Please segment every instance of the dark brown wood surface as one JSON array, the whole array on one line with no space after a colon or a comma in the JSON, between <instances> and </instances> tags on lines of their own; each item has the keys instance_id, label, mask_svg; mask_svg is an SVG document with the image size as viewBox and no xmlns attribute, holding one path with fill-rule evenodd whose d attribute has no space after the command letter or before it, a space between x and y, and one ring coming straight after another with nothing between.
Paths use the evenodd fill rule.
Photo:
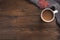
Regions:
<instances>
[{"instance_id":1,"label":"dark brown wood surface","mask_svg":"<svg viewBox=\"0 0 60 40\"><path fill-rule=\"evenodd\" d=\"M59 34L57 28L58 30L58 27L56 23L56 20L54 20L54 21L50 23L46 23L42 22L40 18L40 14L41 10L34 5L28 2L29 1L21 0L1 0L0 3L0 40L57 40L57 38Z\"/></svg>"}]
</instances>

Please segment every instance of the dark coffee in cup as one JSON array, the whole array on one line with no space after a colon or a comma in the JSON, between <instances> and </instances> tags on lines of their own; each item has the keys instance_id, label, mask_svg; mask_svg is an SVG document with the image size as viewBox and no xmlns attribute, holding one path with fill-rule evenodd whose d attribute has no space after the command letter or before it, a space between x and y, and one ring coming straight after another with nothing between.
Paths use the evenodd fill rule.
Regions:
<instances>
[{"instance_id":1,"label":"dark coffee in cup","mask_svg":"<svg viewBox=\"0 0 60 40\"><path fill-rule=\"evenodd\" d=\"M42 15L43 18L48 21L52 19L53 17L53 12L49 10L45 10Z\"/></svg>"},{"instance_id":2,"label":"dark coffee in cup","mask_svg":"<svg viewBox=\"0 0 60 40\"><path fill-rule=\"evenodd\" d=\"M46 9L42 10L41 15L41 19L45 22L52 22L55 18L55 13L58 13L58 10L54 10L54 11L50 8L44 8Z\"/></svg>"}]
</instances>

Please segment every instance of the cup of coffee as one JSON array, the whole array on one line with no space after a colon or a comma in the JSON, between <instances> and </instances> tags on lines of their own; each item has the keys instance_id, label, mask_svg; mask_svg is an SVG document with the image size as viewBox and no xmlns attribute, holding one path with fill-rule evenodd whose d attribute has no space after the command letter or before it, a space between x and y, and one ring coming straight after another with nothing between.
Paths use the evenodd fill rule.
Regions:
<instances>
[{"instance_id":1,"label":"cup of coffee","mask_svg":"<svg viewBox=\"0 0 60 40\"><path fill-rule=\"evenodd\" d=\"M55 13L58 13L58 10L54 10L54 11L50 8L46 8L42 10L41 15L41 19L45 22L52 22L55 18Z\"/></svg>"}]
</instances>

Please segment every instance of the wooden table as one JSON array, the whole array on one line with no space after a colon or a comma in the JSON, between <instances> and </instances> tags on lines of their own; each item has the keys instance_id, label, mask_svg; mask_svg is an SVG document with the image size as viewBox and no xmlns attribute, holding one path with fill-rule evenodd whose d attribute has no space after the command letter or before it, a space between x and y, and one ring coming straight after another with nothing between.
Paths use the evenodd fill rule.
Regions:
<instances>
[{"instance_id":1,"label":"wooden table","mask_svg":"<svg viewBox=\"0 0 60 40\"><path fill-rule=\"evenodd\" d=\"M56 20L54 20L54 21L50 23L46 23L42 22L40 18L40 14L41 10L34 5L25 0L1 0L0 3L0 39L3 40L57 40L57 38L59 34L57 28L58 30L58 27L56 23Z\"/></svg>"}]
</instances>

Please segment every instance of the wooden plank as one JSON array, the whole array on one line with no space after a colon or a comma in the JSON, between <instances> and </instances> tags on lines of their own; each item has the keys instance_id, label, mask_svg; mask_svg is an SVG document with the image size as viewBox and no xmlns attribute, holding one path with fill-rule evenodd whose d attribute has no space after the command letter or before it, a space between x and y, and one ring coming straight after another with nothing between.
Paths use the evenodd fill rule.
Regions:
<instances>
[{"instance_id":1,"label":"wooden plank","mask_svg":"<svg viewBox=\"0 0 60 40\"><path fill-rule=\"evenodd\" d=\"M56 23L56 20L52 21L54 22L48 23L42 22L42 21L40 17L41 10L40 10L35 6L32 4L31 4L25 0L3 0L1 1L0 10L0 40L57 40L58 34L58 30L57 29L58 27Z\"/></svg>"}]
</instances>

